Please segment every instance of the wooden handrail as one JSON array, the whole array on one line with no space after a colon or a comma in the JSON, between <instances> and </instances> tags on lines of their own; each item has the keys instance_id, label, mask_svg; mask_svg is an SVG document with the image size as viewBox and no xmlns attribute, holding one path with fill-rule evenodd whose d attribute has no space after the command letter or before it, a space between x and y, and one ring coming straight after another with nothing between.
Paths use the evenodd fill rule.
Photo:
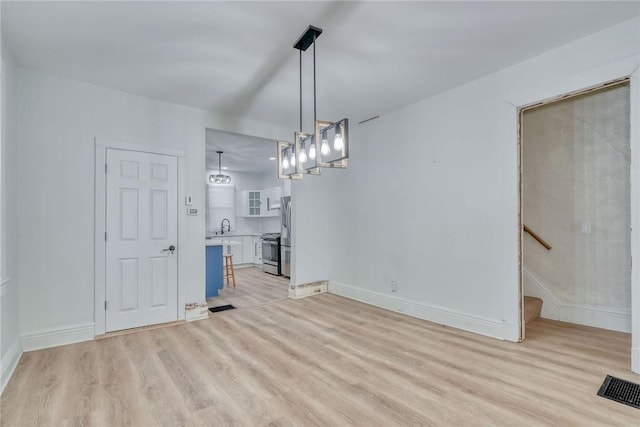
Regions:
<instances>
[{"instance_id":1,"label":"wooden handrail","mask_svg":"<svg viewBox=\"0 0 640 427\"><path fill-rule=\"evenodd\" d=\"M551 245L550 245L536 233L530 229L527 225L523 224L523 230L529 234L530 235L543 246L548 250L552 249Z\"/></svg>"}]
</instances>

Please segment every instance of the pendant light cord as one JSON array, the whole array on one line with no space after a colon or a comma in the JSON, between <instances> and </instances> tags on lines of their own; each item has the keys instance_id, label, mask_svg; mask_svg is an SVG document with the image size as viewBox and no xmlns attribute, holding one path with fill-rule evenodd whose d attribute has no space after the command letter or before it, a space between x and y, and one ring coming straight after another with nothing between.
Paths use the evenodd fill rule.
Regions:
<instances>
[{"instance_id":1,"label":"pendant light cord","mask_svg":"<svg viewBox=\"0 0 640 427\"><path fill-rule=\"evenodd\" d=\"M316 36L314 33L313 44L313 76L314 98L314 121L313 125L315 130L315 128L317 119L316 114L316 46L315 42L316 40Z\"/></svg>"},{"instance_id":2,"label":"pendant light cord","mask_svg":"<svg viewBox=\"0 0 640 427\"><path fill-rule=\"evenodd\" d=\"M300 88L299 92L300 96L300 106L299 110L300 118L300 132L302 132L302 50L299 50L299 80Z\"/></svg>"}]
</instances>

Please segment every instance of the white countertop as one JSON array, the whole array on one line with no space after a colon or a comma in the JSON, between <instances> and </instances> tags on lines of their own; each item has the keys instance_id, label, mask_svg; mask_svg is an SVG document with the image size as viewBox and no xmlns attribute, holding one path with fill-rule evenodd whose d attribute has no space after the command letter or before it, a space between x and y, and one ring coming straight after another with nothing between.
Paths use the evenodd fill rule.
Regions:
<instances>
[{"instance_id":1,"label":"white countertop","mask_svg":"<svg viewBox=\"0 0 640 427\"><path fill-rule=\"evenodd\" d=\"M206 240L206 246L231 246L242 245L243 243L242 241L238 241L227 239L219 240L221 239L216 239L214 240Z\"/></svg>"},{"instance_id":2,"label":"white countertop","mask_svg":"<svg viewBox=\"0 0 640 427\"><path fill-rule=\"evenodd\" d=\"M218 234L206 233L206 237L207 239L212 238L231 238L235 237L252 236L260 237L261 235L262 234L250 233L242 233L230 232L226 232L223 234Z\"/></svg>"}]
</instances>

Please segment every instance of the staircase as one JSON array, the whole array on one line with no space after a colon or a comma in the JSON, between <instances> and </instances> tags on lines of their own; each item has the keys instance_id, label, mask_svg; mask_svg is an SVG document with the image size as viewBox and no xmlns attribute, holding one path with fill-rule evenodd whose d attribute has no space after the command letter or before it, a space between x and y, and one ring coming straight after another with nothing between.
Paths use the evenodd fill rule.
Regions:
<instances>
[{"instance_id":1,"label":"staircase","mask_svg":"<svg viewBox=\"0 0 640 427\"><path fill-rule=\"evenodd\" d=\"M543 303L542 299L536 297L524 296L524 319L526 324L540 317Z\"/></svg>"}]
</instances>

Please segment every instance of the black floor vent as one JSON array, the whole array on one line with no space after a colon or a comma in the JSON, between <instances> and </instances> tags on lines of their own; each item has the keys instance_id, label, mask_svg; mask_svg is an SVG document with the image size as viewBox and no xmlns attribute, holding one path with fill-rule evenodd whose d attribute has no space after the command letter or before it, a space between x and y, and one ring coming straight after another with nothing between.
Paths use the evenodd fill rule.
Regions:
<instances>
[{"instance_id":1,"label":"black floor vent","mask_svg":"<svg viewBox=\"0 0 640 427\"><path fill-rule=\"evenodd\" d=\"M597 394L603 397L640 409L640 384L634 383L607 375Z\"/></svg>"},{"instance_id":2,"label":"black floor vent","mask_svg":"<svg viewBox=\"0 0 640 427\"><path fill-rule=\"evenodd\" d=\"M221 306L213 307L209 308L209 311L214 313L217 312L234 309L237 308L232 305L223 305Z\"/></svg>"}]
</instances>

